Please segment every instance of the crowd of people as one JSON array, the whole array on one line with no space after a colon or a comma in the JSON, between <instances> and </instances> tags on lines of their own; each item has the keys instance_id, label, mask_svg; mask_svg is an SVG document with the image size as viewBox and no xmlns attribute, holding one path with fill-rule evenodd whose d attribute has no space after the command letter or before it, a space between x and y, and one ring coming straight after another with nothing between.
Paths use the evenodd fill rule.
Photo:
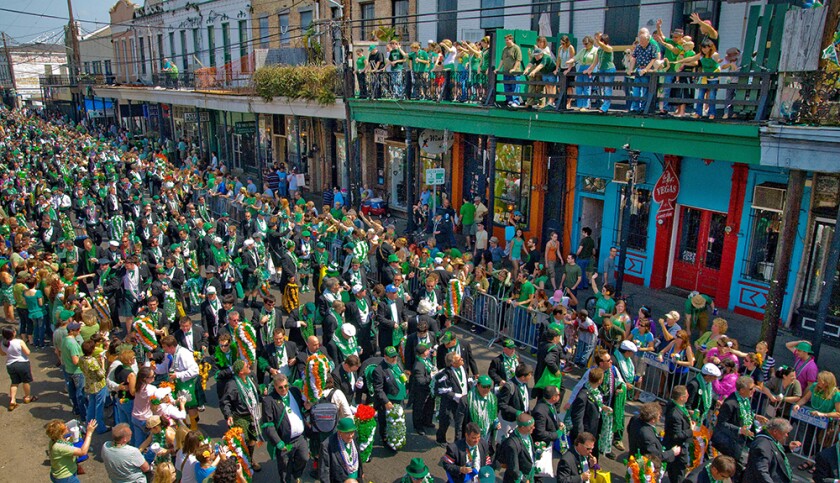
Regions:
<instances>
[{"instance_id":1,"label":"crowd of people","mask_svg":"<svg viewBox=\"0 0 840 483\"><path fill-rule=\"evenodd\" d=\"M415 438L433 437L446 453L432 466L455 482L494 481L498 470L504 482L558 481L565 483L598 480L598 458L629 450L628 474L636 481L724 480L793 481L786 451L800 448L800 442L787 443L791 414L805 409L835 427L840 415L840 395L833 372L818 370L808 341L790 342L796 365L777 367L765 344L742 353L708 295L690 294L682 314L674 310L654 323L647 306L632 315L625 299L616 299L614 252L599 271L590 230L584 229L579 247L564 256L555 233L540 254L538 239L523 240L521 230L503 244L486 233L480 196L456 214L445 198L430 218L460 227L468 250L459 250L449 232L434 231L423 249L336 198L320 209L290 186L230 189L231 177L187 149L174 151L118 128L97 128L29 110L0 111L1 193L0 292L4 323L0 346L11 381L9 411L18 408L17 389L22 385L24 405L35 401L29 358L33 351L53 352L62 371L74 420L47 423L52 482L78 482L78 458L88 454L93 434L111 431L111 439L98 450L112 481L184 481L243 482L262 470L253 453L265 446L281 481L299 481L307 470L324 482L365 481L364 469L376 441L393 454L406 445L408 406ZM517 336L530 319L514 317L512 327L499 327L498 352L483 373L468 341L454 328L464 299L478 300L491 289L490 276L508 292L496 292L512 310L531 307L547 314L531 341ZM645 403L626 425L627 403L638 399L646 371L645 352L669 366L665 409L657 402ZM838 478L833 432L821 432L805 443L816 457L814 481ZM227 429L221 441L207 439L201 420L212 384ZM413 458L399 482L428 482L434 479L427 459ZM237 220L208 208L218 196L230 200L244 214ZM576 293L590 283L596 298L592 314L579 306ZM536 348L537 365L527 364L517 350L517 342ZM706 440L718 456L704 463L698 442ZM584 371L577 385L563 384L565 374ZM655 427L664 413L665 433L662 439ZM313 303L300 301L305 292L313 291Z\"/></svg>"},{"instance_id":2,"label":"crowd of people","mask_svg":"<svg viewBox=\"0 0 840 483\"><path fill-rule=\"evenodd\" d=\"M390 40L382 49L375 43L367 49L358 48L355 53L358 93L360 97L469 102L486 102L488 76L498 75L503 87L506 106L513 107L556 108L610 111L614 87L623 89L627 95L636 98L625 107L631 112L647 112L645 102L651 73L663 73L659 106L650 106L659 113L685 117L687 105L693 117L716 118L718 87L723 84L737 84L736 78L714 75L718 73L734 73L739 71L740 51L737 47L727 49L722 57L717 50L718 32L695 12L691 17L691 24L696 26L702 38L696 41L679 28L672 29L669 37L662 30L662 19L657 20L655 32L642 27L632 46L623 52L623 57L616 68L616 52L607 33L598 32L583 37L577 50L568 35L560 35L558 48L552 48L545 36L539 36L534 46L524 49L515 43L513 35L506 35L497 66L493 69L490 57L491 37L485 37L477 42L449 40L428 41L425 47L413 41L406 52L399 40ZM571 85L567 93L576 97L568 98L565 106L559 106L557 85L559 77L567 77ZM733 116L734 88L727 88L723 119ZM709 75L702 77L675 76L681 72L701 72ZM624 75L624 80L616 83L616 75Z\"/></svg>"}]
</instances>

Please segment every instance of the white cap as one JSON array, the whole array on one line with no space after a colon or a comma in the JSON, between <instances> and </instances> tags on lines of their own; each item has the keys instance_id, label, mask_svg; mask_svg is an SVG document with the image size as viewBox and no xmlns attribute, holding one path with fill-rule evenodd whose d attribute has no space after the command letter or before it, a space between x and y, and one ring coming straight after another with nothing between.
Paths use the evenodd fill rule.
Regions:
<instances>
[{"instance_id":1,"label":"white cap","mask_svg":"<svg viewBox=\"0 0 840 483\"><path fill-rule=\"evenodd\" d=\"M109 243L110 246L119 247L120 244L119 241L113 240L112 239Z\"/></svg>"},{"instance_id":2,"label":"white cap","mask_svg":"<svg viewBox=\"0 0 840 483\"><path fill-rule=\"evenodd\" d=\"M215 237L214 239L214 243L223 243L223 239L220 237Z\"/></svg>"},{"instance_id":3,"label":"white cap","mask_svg":"<svg viewBox=\"0 0 840 483\"><path fill-rule=\"evenodd\" d=\"M431 39L427 41L427 44L433 44L434 42L434 40L431 40Z\"/></svg>"},{"instance_id":4,"label":"white cap","mask_svg":"<svg viewBox=\"0 0 840 483\"><path fill-rule=\"evenodd\" d=\"M341 332L347 337L354 337L356 334L356 328L352 324L346 323L341 326Z\"/></svg>"},{"instance_id":5,"label":"white cap","mask_svg":"<svg viewBox=\"0 0 840 483\"><path fill-rule=\"evenodd\" d=\"M437 264L441 264L443 262L443 258L439 257L437 257L434 259L434 263Z\"/></svg>"},{"instance_id":6,"label":"white cap","mask_svg":"<svg viewBox=\"0 0 840 483\"><path fill-rule=\"evenodd\" d=\"M255 242L254 241L252 238L248 238L243 242L244 244L244 246L250 246L254 245Z\"/></svg>"},{"instance_id":7,"label":"white cap","mask_svg":"<svg viewBox=\"0 0 840 483\"><path fill-rule=\"evenodd\" d=\"M160 387L162 388L157 388L155 391L154 398L160 400L161 400L167 396L171 395L172 391L172 389L167 387Z\"/></svg>"},{"instance_id":8,"label":"white cap","mask_svg":"<svg viewBox=\"0 0 840 483\"><path fill-rule=\"evenodd\" d=\"M352 292L353 294L357 294L365 289L364 288L362 285L358 284L357 284L352 287Z\"/></svg>"},{"instance_id":9,"label":"white cap","mask_svg":"<svg viewBox=\"0 0 840 483\"><path fill-rule=\"evenodd\" d=\"M704 375L709 375L718 378L722 376L721 370L715 365L711 363L707 363L702 366L701 373Z\"/></svg>"},{"instance_id":10,"label":"white cap","mask_svg":"<svg viewBox=\"0 0 840 483\"><path fill-rule=\"evenodd\" d=\"M217 292L215 287L211 285L206 289L206 293L209 294L216 294Z\"/></svg>"},{"instance_id":11,"label":"white cap","mask_svg":"<svg viewBox=\"0 0 840 483\"><path fill-rule=\"evenodd\" d=\"M638 352L638 348L635 343L629 340L624 340L620 345L619 347L620 351L631 351L634 353Z\"/></svg>"},{"instance_id":12,"label":"white cap","mask_svg":"<svg viewBox=\"0 0 840 483\"><path fill-rule=\"evenodd\" d=\"M429 300L423 297L418 304L417 309L417 313L421 315L427 315L434 312L435 308Z\"/></svg>"}]
</instances>

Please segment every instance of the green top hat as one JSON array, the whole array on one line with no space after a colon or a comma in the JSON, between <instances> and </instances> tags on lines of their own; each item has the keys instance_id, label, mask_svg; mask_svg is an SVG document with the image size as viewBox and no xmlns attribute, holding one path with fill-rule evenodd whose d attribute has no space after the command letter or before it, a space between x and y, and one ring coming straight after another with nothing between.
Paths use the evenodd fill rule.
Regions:
<instances>
[{"instance_id":1,"label":"green top hat","mask_svg":"<svg viewBox=\"0 0 840 483\"><path fill-rule=\"evenodd\" d=\"M355 432L357 429L353 418L347 417L340 419L337 425L337 431L345 433L351 432Z\"/></svg>"},{"instance_id":2,"label":"green top hat","mask_svg":"<svg viewBox=\"0 0 840 483\"><path fill-rule=\"evenodd\" d=\"M410 477L415 479L424 478L429 475L429 470L422 458L416 457L411 459L409 464L406 468L406 472Z\"/></svg>"}]
</instances>

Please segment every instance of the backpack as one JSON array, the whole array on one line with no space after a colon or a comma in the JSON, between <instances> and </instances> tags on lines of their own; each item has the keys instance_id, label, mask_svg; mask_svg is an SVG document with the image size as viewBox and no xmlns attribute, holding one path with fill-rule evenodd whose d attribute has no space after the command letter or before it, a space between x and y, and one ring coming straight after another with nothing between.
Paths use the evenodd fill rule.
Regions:
<instances>
[{"instance_id":1,"label":"backpack","mask_svg":"<svg viewBox=\"0 0 840 483\"><path fill-rule=\"evenodd\" d=\"M335 388L323 394L323 395L315 405L313 405L310 411L311 422L319 432L329 434L335 429L337 421L337 416L338 408L336 404L330 401L336 390Z\"/></svg>"}]
</instances>

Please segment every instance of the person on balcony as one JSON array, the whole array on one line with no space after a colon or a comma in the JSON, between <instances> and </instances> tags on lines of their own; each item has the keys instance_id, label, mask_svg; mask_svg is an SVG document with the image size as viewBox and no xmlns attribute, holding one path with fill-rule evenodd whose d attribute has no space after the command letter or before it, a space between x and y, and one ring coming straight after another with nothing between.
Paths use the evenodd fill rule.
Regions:
<instances>
[{"instance_id":1,"label":"person on balcony","mask_svg":"<svg viewBox=\"0 0 840 483\"><path fill-rule=\"evenodd\" d=\"M700 53L693 56L684 58L675 62L681 64L693 61L699 61L699 68L701 72L711 74L720 72L723 60L718 53L714 41L707 39L700 44ZM714 119L716 115L716 106L717 88L719 84L719 77L712 75L699 78L696 82L709 87L702 87L697 89L694 118L704 117L704 100L707 93L709 98L708 109L708 119Z\"/></svg>"},{"instance_id":2,"label":"person on balcony","mask_svg":"<svg viewBox=\"0 0 840 483\"><path fill-rule=\"evenodd\" d=\"M164 58L162 72L164 73L166 82L166 87L170 87L178 89L179 71L177 65L167 58Z\"/></svg>"},{"instance_id":3,"label":"person on balcony","mask_svg":"<svg viewBox=\"0 0 840 483\"><path fill-rule=\"evenodd\" d=\"M508 82L515 81L517 76L522 70L522 53L518 45L514 43L513 35L509 34L505 36L505 46L502 51L500 64L497 72L503 75L503 81ZM506 102L508 107L517 107L520 103L519 98L515 96L518 85L505 83L503 87L506 97Z\"/></svg>"},{"instance_id":4,"label":"person on balcony","mask_svg":"<svg viewBox=\"0 0 840 483\"><path fill-rule=\"evenodd\" d=\"M458 50L451 40L445 39L439 43L441 59L441 64L443 72L443 87L438 100L447 101L453 100L453 88L452 77L455 71L456 58Z\"/></svg>"},{"instance_id":5,"label":"person on balcony","mask_svg":"<svg viewBox=\"0 0 840 483\"><path fill-rule=\"evenodd\" d=\"M591 108L591 101L592 85L579 85L583 83L590 83L594 80L591 71L587 69L596 63L598 56L597 49L594 44L593 38L589 36L585 36L582 41L583 45L583 49L577 53L574 57L566 62L566 68L565 75L571 73L572 67L578 65L580 73L576 77L575 95L580 96L576 100L576 108L587 110Z\"/></svg>"},{"instance_id":6,"label":"person on balcony","mask_svg":"<svg viewBox=\"0 0 840 483\"><path fill-rule=\"evenodd\" d=\"M646 102L640 98L646 97L648 93L649 78L647 74L654 69L655 62L659 60L660 50L656 43L651 42L651 34L647 28L643 28L639 30L638 38L638 42L631 54L629 66L627 70L627 76L635 76L632 91L632 95L635 99L631 102L630 113L640 113L646 110Z\"/></svg>"},{"instance_id":7,"label":"person on balcony","mask_svg":"<svg viewBox=\"0 0 840 483\"><path fill-rule=\"evenodd\" d=\"M355 68L358 87L358 96L361 98L366 98L367 94L365 74L365 69L367 62L367 58L364 54L364 49L360 48L356 48L356 61Z\"/></svg>"},{"instance_id":8,"label":"person on balcony","mask_svg":"<svg viewBox=\"0 0 840 483\"><path fill-rule=\"evenodd\" d=\"M388 56L387 65L390 66L391 87L393 98L402 99L405 97L405 83L404 75L405 63L408 56L401 47L400 43L396 40L392 40L387 44Z\"/></svg>"},{"instance_id":9,"label":"person on balcony","mask_svg":"<svg viewBox=\"0 0 840 483\"><path fill-rule=\"evenodd\" d=\"M367 76L367 81L368 93L372 99L377 99L381 97L381 82L378 76L385 70L385 60L383 54L378 49L378 45L370 45L365 74L371 74Z\"/></svg>"},{"instance_id":10,"label":"person on balcony","mask_svg":"<svg viewBox=\"0 0 840 483\"><path fill-rule=\"evenodd\" d=\"M412 99L425 99L428 95L428 72L430 69L429 53L422 49L419 42L413 42L410 46L411 51L408 56L411 72L410 76L411 84L411 88L408 96Z\"/></svg>"},{"instance_id":11,"label":"person on balcony","mask_svg":"<svg viewBox=\"0 0 840 483\"><path fill-rule=\"evenodd\" d=\"M596 61L584 72L589 74L598 73L598 80L606 84L602 88L604 99L600 109L604 113L608 112L612 102L609 98L613 93L612 83L615 77L614 74L616 70L614 62L614 55L613 48L610 44L610 36L597 31L593 38L595 46L597 49L597 56Z\"/></svg>"}]
</instances>

